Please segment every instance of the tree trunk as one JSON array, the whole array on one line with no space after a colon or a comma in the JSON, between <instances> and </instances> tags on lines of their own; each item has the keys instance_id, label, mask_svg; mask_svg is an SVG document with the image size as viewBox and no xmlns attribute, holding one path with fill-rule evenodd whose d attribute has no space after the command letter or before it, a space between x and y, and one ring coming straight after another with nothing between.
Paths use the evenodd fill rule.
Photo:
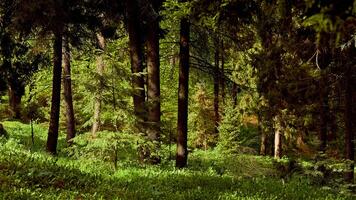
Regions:
<instances>
[{"instance_id":1,"label":"tree trunk","mask_svg":"<svg viewBox=\"0 0 356 200\"><path fill-rule=\"evenodd\" d=\"M14 119L21 119L21 100L25 90L24 86L22 82L18 80L18 77L10 77L8 80L8 88L9 104L11 113L11 117Z\"/></svg>"},{"instance_id":2,"label":"tree trunk","mask_svg":"<svg viewBox=\"0 0 356 200\"><path fill-rule=\"evenodd\" d=\"M237 105L237 99L238 91L238 87L236 83L233 83L232 88L232 94L231 94L233 102L234 107L238 106Z\"/></svg>"},{"instance_id":3,"label":"tree trunk","mask_svg":"<svg viewBox=\"0 0 356 200\"><path fill-rule=\"evenodd\" d=\"M329 101L328 97L329 93L328 78L327 79L328 72L328 68L331 62L333 57L332 52L332 48L330 47L331 35L323 31L320 35L320 41L317 47L318 52L320 53L319 60L319 65L321 72L321 76L319 82L319 119L319 131L318 129L320 142L319 150L322 152L326 152L327 142L327 137L329 109Z\"/></svg>"},{"instance_id":4,"label":"tree trunk","mask_svg":"<svg viewBox=\"0 0 356 200\"><path fill-rule=\"evenodd\" d=\"M353 87L351 79L351 75L352 73L349 66L348 65L348 70L346 70L345 77L346 75L345 86L345 109L344 113L345 127L345 158L351 162L348 166L347 172L345 173L345 177L348 182L353 182L354 176L354 160L355 162L354 153L354 144L353 123L353 112L352 114L353 108Z\"/></svg>"},{"instance_id":5,"label":"tree trunk","mask_svg":"<svg viewBox=\"0 0 356 200\"><path fill-rule=\"evenodd\" d=\"M188 154L187 147L187 131L188 109L188 105L189 67L189 52L190 30L190 24L187 18L182 18L180 24L180 49L179 78L178 101L178 112L177 135L177 148L176 163L176 167L181 168L186 167Z\"/></svg>"},{"instance_id":6,"label":"tree trunk","mask_svg":"<svg viewBox=\"0 0 356 200\"><path fill-rule=\"evenodd\" d=\"M96 71L99 77L99 81L97 90L96 90L94 106L94 113L93 117L92 134L95 135L96 133L100 128L101 120L100 118L101 112L102 92L104 83L103 82L103 77L102 77L104 72L105 64L104 64L102 52L97 56L96 61ZM101 33L97 33L97 43L100 50L103 51L105 50L105 39Z\"/></svg>"},{"instance_id":7,"label":"tree trunk","mask_svg":"<svg viewBox=\"0 0 356 200\"><path fill-rule=\"evenodd\" d=\"M3 59L3 63L1 67L4 72L4 76L7 77L8 86L9 106L11 114L11 117L15 119L20 119L21 117L21 99L24 93L24 87L23 83L19 80L19 78L13 68L12 63L12 49L13 43L11 39L11 35L5 32L0 42L1 46L1 52ZM6 21L4 22L7 23L11 23L7 20L11 20L5 16Z\"/></svg>"},{"instance_id":8,"label":"tree trunk","mask_svg":"<svg viewBox=\"0 0 356 200\"><path fill-rule=\"evenodd\" d=\"M52 92L51 106L50 119L47 142L47 151L52 154L56 154L57 143L58 137L60 106L61 83L62 63L62 32L60 31L56 31L54 35L54 41L53 50L54 50L53 57L53 62L54 64L53 69Z\"/></svg>"},{"instance_id":9,"label":"tree trunk","mask_svg":"<svg viewBox=\"0 0 356 200\"><path fill-rule=\"evenodd\" d=\"M260 155L261 155L265 156L267 152L267 136L265 132L266 131L263 131L260 127L259 129L261 136L261 142L260 151Z\"/></svg>"},{"instance_id":10,"label":"tree trunk","mask_svg":"<svg viewBox=\"0 0 356 200\"><path fill-rule=\"evenodd\" d=\"M333 115L329 115L328 120L328 127L329 129L327 137L327 143L333 143L338 137L337 132L339 127L338 126L337 116L332 114ZM339 102L335 104L337 105L332 105L335 107L333 108L329 108L332 110L340 106L340 101L337 101ZM340 99L341 99L339 95L337 98Z\"/></svg>"},{"instance_id":11,"label":"tree trunk","mask_svg":"<svg viewBox=\"0 0 356 200\"><path fill-rule=\"evenodd\" d=\"M282 154L282 134L281 132L282 130L280 118L281 117L277 116L275 118L275 125L274 129L275 133L274 144L274 158L279 159L281 158Z\"/></svg>"},{"instance_id":12,"label":"tree trunk","mask_svg":"<svg viewBox=\"0 0 356 200\"><path fill-rule=\"evenodd\" d=\"M144 89L145 82L143 74L142 76L143 70L143 49L141 37L141 23L138 17L139 15L139 9L137 0L126 0L127 14L127 26L129 38L129 47L131 63L131 70L133 75L132 78L133 96L134 112L136 117L138 121L138 127L143 133L143 125L146 120L145 99L145 87Z\"/></svg>"},{"instance_id":13,"label":"tree trunk","mask_svg":"<svg viewBox=\"0 0 356 200\"><path fill-rule=\"evenodd\" d=\"M320 114L319 115L320 119L319 124L319 136L320 144L319 149L321 152L325 152L327 143L327 127L329 104L328 103L328 93L326 88L326 79L323 74L319 85L320 89L319 96L319 110Z\"/></svg>"},{"instance_id":14,"label":"tree trunk","mask_svg":"<svg viewBox=\"0 0 356 200\"><path fill-rule=\"evenodd\" d=\"M160 95L160 70L159 47L159 23L158 19L156 19L148 24L147 41L146 45L147 49L147 60L148 82L147 86L148 104L148 120L149 124L148 129L148 138L151 140L158 140L160 133L160 118L161 114Z\"/></svg>"},{"instance_id":15,"label":"tree trunk","mask_svg":"<svg viewBox=\"0 0 356 200\"><path fill-rule=\"evenodd\" d=\"M218 134L218 128L220 120L219 111L219 83L220 85L219 78L219 50L218 45L216 45L215 56L215 63L213 79L214 79L214 117L215 129L215 133Z\"/></svg>"},{"instance_id":16,"label":"tree trunk","mask_svg":"<svg viewBox=\"0 0 356 200\"><path fill-rule=\"evenodd\" d=\"M7 132L1 123L0 124L0 137L4 137L7 138L8 137L8 133Z\"/></svg>"},{"instance_id":17,"label":"tree trunk","mask_svg":"<svg viewBox=\"0 0 356 200\"><path fill-rule=\"evenodd\" d=\"M160 156L156 153L159 148L160 130L161 111L160 96L160 66L159 43L159 21L158 17L153 18L148 21L147 27L147 39L146 43L147 53L147 70L148 74L147 79L147 92L148 110L148 114L147 118L148 124L147 131L148 139L155 143L149 151L150 152L149 159L152 164L156 164L160 162ZM154 9L150 12L156 12ZM154 16L153 14L150 16Z\"/></svg>"},{"instance_id":18,"label":"tree trunk","mask_svg":"<svg viewBox=\"0 0 356 200\"><path fill-rule=\"evenodd\" d=\"M70 54L70 50L68 38L65 36L63 40L63 70L63 76L64 74L63 83L64 99L65 103L66 113L66 117L67 135L66 140L68 144L72 144L71 138L72 140L75 136L75 121L73 104L72 93L71 73Z\"/></svg>"},{"instance_id":19,"label":"tree trunk","mask_svg":"<svg viewBox=\"0 0 356 200\"><path fill-rule=\"evenodd\" d=\"M267 135L265 131L263 130L262 123L262 119L261 114L258 114L258 130L261 136L260 153L260 155L264 155L264 157L267 153Z\"/></svg>"},{"instance_id":20,"label":"tree trunk","mask_svg":"<svg viewBox=\"0 0 356 200\"><path fill-rule=\"evenodd\" d=\"M221 70L220 75L221 73L220 81L221 89L221 93L223 105L225 105L225 98L226 94L225 89L225 78L224 76L225 72L224 74L225 68L225 56L224 45L223 41L221 41L221 45L220 49L221 53Z\"/></svg>"}]
</instances>

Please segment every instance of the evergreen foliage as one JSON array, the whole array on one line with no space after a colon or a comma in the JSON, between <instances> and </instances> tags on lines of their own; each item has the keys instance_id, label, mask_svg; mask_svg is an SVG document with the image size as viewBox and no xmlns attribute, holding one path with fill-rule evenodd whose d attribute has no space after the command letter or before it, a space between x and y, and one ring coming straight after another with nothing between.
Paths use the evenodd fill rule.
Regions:
<instances>
[{"instance_id":1,"label":"evergreen foliage","mask_svg":"<svg viewBox=\"0 0 356 200\"><path fill-rule=\"evenodd\" d=\"M253 199L354 199L356 107L356 0L300 0L153 0L0 0L0 199Z\"/></svg>"}]
</instances>

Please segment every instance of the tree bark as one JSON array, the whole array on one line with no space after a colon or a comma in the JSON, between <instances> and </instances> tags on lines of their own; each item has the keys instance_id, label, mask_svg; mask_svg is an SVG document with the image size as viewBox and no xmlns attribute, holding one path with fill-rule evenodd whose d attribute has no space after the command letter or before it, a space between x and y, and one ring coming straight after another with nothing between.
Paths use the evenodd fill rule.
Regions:
<instances>
[{"instance_id":1,"label":"tree bark","mask_svg":"<svg viewBox=\"0 0 356 200\"><path fill-rule=\"evenodd\" d=\"M21 117L21 99L24 93L24 87L23 83L19 79L18 75L17 74L14 70L12 64L12 50L13 42L9 33L5 32L0 42L1 46L1 52L3 59L2 69L5 73L4 74L6 78L3 80L7 79L7 83L9 100L9 105L11 116L12 118L16 119L20 119ZM7 20L10 20L5 15L5 23L11 23Z\"/></svg>"},{"instance_id":2,"label":"tree bark","mask_svg":"<svg viewBox=\"0 0 356 200\"><path fill-rule=\"evenodd\" d=\"M276 116L274 121L275 125L274 129L275 133L274 144L274 158L279 159L281 158L282 154L282 132L281 134L282 129L281 125L280 116Z\"/></svg>"},{"instance_id":3,"label":"tree bark","mask_svg":"<svg viewBox=\"0 0 356 200\"><path fill-rule=\"evenodd\" d=\"M224 45L223 41L221 41L221 45L220 49L221 53L221 70L220 75L221 73L220 82L221 88L221 92L222 102L224 106L225 104L225 98L226 94L225 87L225 78L224 76L225 72L224 74L225 68L225 54Z\"/></svg>"},{"instance_id":4,"label":"tree bark","mask_svg":"<svg viewBox=\"0 0 356 200\"><path fill-rule=\"evenodd\" d=\"M329 109L329 90L327 74L328 75L327 69L332 60L333 55L332 54L332 48L330 47L330 43L331 37L330 33L322 32L320 36L320 43L317 47L317 50L320 54L318 63L319 63L318 67L320 68L321 72L321 76L319 82L319 119L319 131L318 129L320 142L319 150L322 152L326 152L327 142L327 137Z\"/></svg>"},{"instance_id":5,"label":"tree bark","mask_svg":"<svg viewBox=\"0 0 356 200\"><path fill-rule=\"evenodd\" d=\"M8 78L8 87L9 105L11 113L11 117L14 119L21 119L21 101L22 97L24 94L25 87L23 82L18 79L20 78L16 77L12 77L17 75L11 73L16 73L14 72L10 72L10 75L11 77Z\"/></svg>"},{"instance_id":6,"label":"tree bark","mask_svg":"<svg viewBox=\"0 0 356 200\"><path fill-rule=\"evenodd\" d=\"M176 167L181 168L186 167L187 163L188 152L187 147L187 131L188 109L188 103L189 69L189 54L190 32L190 24L187 18L182 18L180 24L180 49L179 78L178 101L178 111L177 134L177 148L176 163Z\"/></svg>"},{"instance_id":7,"label":"tree bark","mask_svg":"<svg viewBox=\"0 0 356 200\"><path fill-rule=\"evenodd\" d=\"M126 0L127 14L127 26L129 38L129 47L131 63L131 70L133 75L132 78L133 96L134 112L136 117L138 121L138 127L143 133L143 125L146 120L145 99L145 87L144 89L145 82L143 74L142 76L143 70L143 49L142 42L140 21L138 17L139 15L139 9L137 0Z\"/></svg>"},{"instance_id":8,"label":"tree bark","mask_svg":"<svg viewBox=\"0 0 356 200\"><path fill-rule=\"evenodd\" d=\"M58 137L60 106L61 83L62 63L62 32L57 30L54 34L54 40L53 51L54 49L53 58L53 64L54 62L53 70L52 91L51 108L50 117L50 121L47 140L47 145L46 147L48 152L52 154L56 154L57 145Z\"/></svg>"},{"instance_id":9,"label":"tree bark","mask_svg":"<svg viewBox=\"0 0 356 200\"><path fill-rule=\"evenodd\" d=\"M158 18L153 21L148 23L146 48L147 46L147 65L148 79L147 83L148 107L148 124L149 122L148 131L148 138L153 141L159 140L160 134L160 119L161 115L160 94L160 69L159 46L159 23Z\"/></svg>"},{"instance_id":10,"label":"tree bark","mask_svg":"<svg viewBox=\"0 0 356 200\"><path fill-rule=\"evenodd\" d=\"M100 128L101 121L100 117L101 113L102 91L104 86L103 79L102 75L103 76L105 65L103 59L102 51L97 57L96 60L96 71L99 77L99 81L95 96L94 109L93 120L92 131L91 131L94 136L96 133ZM96 33L97 39L97 43L100 50L103 51L105 50L105 39L101 33Z\"/></svg>"},{"instance_id":11,"label":"tree bark","mask_svg":"<svg viewBox=\"0 0 356 200\"><path fill-rule=\"evenodd\" d=\"M214 117L215 129L215 133L218 134L218 128L220 120L219 109L219 86L220 82L219 71L220 71L219 66L219 50L218 46L220 45L216 45L215 56L215 63L213 79L214 79Z\"/></svg>"},{"instance_id":12,"label":"tree bark","mask_svg":"<svg viewBox=\"0 0 356 200\"><path fill-rule=\"evenodd\" d=\"M267 153L267 135L265 131L263 130L262 123L262 119L261 114L258 114L258 130L261 136L260 153L260 155L264 155L264 157Z\"/></svg>"},{"instance_id":13,"label":"tree bark","mask_svg":"<svg viewBox=\"0 0 356 200\"><path fill-rule=\"evenodd\" d=\"M63 81L63 90L66 112L66 123L67 133L66 140L69 145L73 142L71 140L74 138L76 133L75 128L75 121L73 104L72 93L71 73L70 54L70 50L68 38L64 35L63 42L63 73L64 76Z\"/></svg>"},{"instance_id":14,"label":"tree bark","mask_svg":"<svg viewBox=\"0 0 356 200\"><path fill-rule=\"evenodd\" d=\"M237 105L237 99L238 91L238 87L236 83L233 83L232 88L232 94L231 94L233 102L234 107L238 106Z\"/></svg>"},{"instance_id":15,"label":"tree bark","mask_svg":"<svg viewBox=\"0 0 356 200\"><path fill-rule=\"evenodd\" d=\"M266 149L267 145L267 136L265 132L266 131L264 131L259 128L259 129L261 136L261 142L260 151L260 155L261 155L265 156L267 152L267 147Z\"/></svg>"},{"instance_id":16,"label":"tree bark","mask_svg":"<svg viewBox=\"0 0 356 200\"><path fill-rule=\"evenodd\" d=\"M344 113L345 127L345 158L351 162L348 166L347 172L345 174L346 181L351 182L353 182L354 178L354 160L355 162L354 153L354 143L353 122L353 91L351 77L352 72L351 71L349 66L348 66L345 74L346 78L345 83L345 109Z\"/></svg>"},{"instance_id":17,"label":"tree bark","mask_svg":"<svg viewBox=\"0 0 356 200\"><path fill-rule=\"evenodd\" d=\"M319 136L320 144L319 149L321 152L325 152L327 144L327 130L328 122L327 124L328 118L328 112L329 108L328 99L328 93L326 87L326 79L324 76L326 75L322 75L319 85L319 90L320 88L319 95L319 115L320 119L319 124Z\"/></svg>"},{"instance_id":18,"label":"tree bark","mask_svg":"<svg viewBox=\"0 0 356 200\"><path fill-rule=\"evenodd\" d=\"M151 164L156 164L160 163L160 157L157 152L160 147L159 138L160 140L161 103L160 105L160 65L159 36L159 21L158 12L162 1L158 0L156 1L143 1L143 3L151 6L151 9L146 10L144 14L148 23L147 24L146 52L147 68L147 133L147 137L153 144L148 146L150 147L145 151L149 154L146 155L148 159Z\"/></svg>"}]
</instances>

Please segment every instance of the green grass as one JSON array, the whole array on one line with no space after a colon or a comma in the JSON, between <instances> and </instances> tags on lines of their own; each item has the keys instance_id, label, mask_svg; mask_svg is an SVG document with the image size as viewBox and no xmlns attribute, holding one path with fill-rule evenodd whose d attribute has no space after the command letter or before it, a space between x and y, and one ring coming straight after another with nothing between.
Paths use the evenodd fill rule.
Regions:
<instances>
[{"instance_id":1,"label":"green grass","mask_svg":"<svg viewBox=\"0 0 356 200\"><path fill-rule=\"evenodd\" d=\"M77 147L80 153L75 156L66 156L70 150L65 149L64 134L60 135L59 149L63 149L57 157L52 157L43 151L46 138L46 127L35 125L35 145L32 147L30 126L15 122L4 122L3 124L9 134L9 139L0 139L0 199L145 199L353 199L346 194L339 194L338 191L313 185L308 179L298 176L286 180L278 178L277 173L273 168L272 159L264 157L244 155L222 155L215 151L197 151L189 154L189 168L182 170L175 170L173 161L165 161L159 166L153 166L141 165L133 159L120 160L117 170L109 160L103 161L98 155L102 156L109 155L110 151L97 152L97 147L92 150L98 154L91 154L90 145ZM87 143L102 142L108 138L103 136L95 141L88 140ZM86 136L80 136L79 140L86 140Z\"/></svg>"}]
</instances>

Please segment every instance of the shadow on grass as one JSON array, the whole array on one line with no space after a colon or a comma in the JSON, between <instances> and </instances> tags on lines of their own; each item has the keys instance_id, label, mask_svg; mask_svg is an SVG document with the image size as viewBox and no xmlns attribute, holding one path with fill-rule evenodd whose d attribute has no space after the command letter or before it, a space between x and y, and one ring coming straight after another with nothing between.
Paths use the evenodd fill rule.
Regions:
<instances>
[{"instance_id":1,"label":"shadow on grass","mask_svg":"<svg viewBox=\"0 0 356 200\"><path fill-rule=\"evenodd\" d=\"M44 152L46 148L47 136L47 130L48 132L47 126L35 124L33 126L33 138L30 124L24 124L20 122L16 121L7 121L5 122L1 122L4 124L5 128L8 133L8 138L10 139L11 138L17 140L21 144L28 150L30 150L33 152ZM64 134L60 132L59 135L58 141L58 145L57 149L61 149L65 147L66 147L65 135Z\"/></svg>"},{"instance_id":2,"label":"shadow on grass","mask_svg":"<svg viewBox=\"0 0 356 200\"><path fill-rule=\"evenodd\" d=\"M206 160L191 160L195 166L187 170L173 170L150 167L144 168L133 167L121 168L116 171L108 170L91 160L72 160L62 154L63 158L52 157L44 153L45 138L42 134L35 135L35 145L31 154L28 150L28 141L31 141L31 136L27 129L21 126L16 128L16 124L8 124L12 125L9 135L23 144L22 149L18 149L4 148L0 153L0 199L120 199L244 199L328 199L337 199L338 195L310 186L301 180L288 183L284 183L277 179L269 178L234 178L230 176L219 175L215 172L209 172L209 166L218 159ZM59 146L65 144L64 137L60 139ZM202 162L202 166L198 166L195 162ZM218 165L222 166L224 162Z\"/></svg>"}]
</instances>

